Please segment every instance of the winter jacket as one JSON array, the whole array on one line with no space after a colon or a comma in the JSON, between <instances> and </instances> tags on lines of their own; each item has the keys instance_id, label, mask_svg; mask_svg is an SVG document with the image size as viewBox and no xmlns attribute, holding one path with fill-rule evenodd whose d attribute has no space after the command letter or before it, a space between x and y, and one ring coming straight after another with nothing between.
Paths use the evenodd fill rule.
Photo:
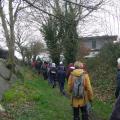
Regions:
<instances>
[{"instance_id":1,"label":"winter jacket","mask_svg":"<svg viewBox=\"0 0 120 120\"><path fill-rule=\"evenodd\" d=\"M65 82L66 74L64 70L64 68L60 68L57 73L57 78L59 82L64 83Z\"/></svg>"},{"instance_id":2,"label":"winter jacket","mask_svg":"<svg viewBox=\"0 0 120 120\"><path fill-rule=\"evenodd\" d=\"M119 96L120 88L120 69L118 69L117 76L117 86L115 94L116 98Z\"/></svg>"},{"instance_id":3,"label":"winter jacket","mask_svg":"<svg viewBox=\"0 0 120 120\"><path fill-rule=\"evenodd\" d=\"M115 104L113 111L109 120L120 120L120 96L119 96Z\"/></svg>"},{"instance_id":4,"label":"winter jacket","mask_svg":"<svg viewBox=\"0 0 120 120\"><path fill-rule=\"evenodd\" d=\"M56 79L57 75L57 71L56 67L51 67L49 71L50 78L52 79Z\"/></svg>"},{"instance_id":5,"label":"winter jacket","mask_svg":"<svg viewBox=\"0 0 120 120\"><path fill-rule=\"evenodd\" d=\"M92 100L93 96L93 93L89 78L88 74L83 71L85 70L81 69L75 69L75 71L74 69L72 73L71 71L71 73L68 80L68 91L72 98L72 102L71 103L73 107L81 107L87 104L88 102L88 101ZM85 93L85 98L81 99L80 98L76 98L72 97L72 93L71 95L72 91L74 82L77 78L78 77L83 74L84 78L84 85L85 91L86 95Z\"/></svg>"}]
</instances>

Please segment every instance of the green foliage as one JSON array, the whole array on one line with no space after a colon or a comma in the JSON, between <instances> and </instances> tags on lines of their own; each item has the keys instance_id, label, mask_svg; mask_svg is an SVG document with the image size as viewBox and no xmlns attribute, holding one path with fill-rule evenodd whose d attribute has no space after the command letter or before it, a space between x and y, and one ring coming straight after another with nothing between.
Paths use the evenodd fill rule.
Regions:
<instances>
[{"instance_id":1,"label":"green foliage","mask_svg":"<svg viewBox=\"0 0 120 120\"><path fill-rule=\"evenodd\" d=\"M75 61L76 59L77 52L78 48L78 38L77 27L76 12L76 8L75 10L71 4L70 3L67 7L67 10L64 17L67 22L66 21L64 25L64 29L65 33L64 31L64 37L63 35L64 39L63 44L64 50L64 54L67 65L68 64Z\"/></svg>"},{"instance_id":2,"label":"green foliage","mask_svg":"<svg viewBox=\"0 0 120 120\"><path fill-rule=\"evenodd\" d=\"M101 98L103 101L107 101L110 100L111 102L114 101L114 97L116 81L117 62L117 59L120 55L120 45L116 44L117 45L111 44L106 44L103 48L102 50L101 48L100 54L95 58L91 59L87 61L88 68L90 72L91 77L93 84L96 89L97 97ZM109 93L109 97L108 95Z\"/></svg>"},{"instance_id":3,"label":"green foliage","mask_svg":"<svg viewBox=\"0 0 120 120\"><path fill-rule=\"evenodd\" d=\"M108 101L107 103L101 101L97 99L94 99L93 105L93 109L92 107L94 114L95 112L95 116L98 116L102 119L100 120L108 120L112 111L112 103L111 105ZM102 110L102 111L101 112L101 110ZM101 116L99 116L99 115L100 115Z\"/></svg>"},{"instance_id":4,"label":"green foliage","mask_svg":"<svg viewBox=\"0 0 120 120\"><path fill-rule=\"evenodd\" d=\"M60 59L61 47L58 37L58 26L56 22L56 19L51 17L50 17L47 22L47 23L42 25L42 30L41 31L45 39L48 49L50 53L50 56L54 63L55 62L57 64L58 64Z\"/></svg>"},{"instance_id":5,"label":"green foliage","mask_svg":"<svg viewBox=\"0 0 120 120\"><path fill-rule=\"evenodd\" d=\"M73 7L70 3L69 5L68 3L67 10L63 9L63 6L60 6L60 5L59 1L55 1L55 7L53 11L54 15L58 17L60 19L52 18L54 17L49 17L46 23L42 25L42 30L41 30L45 39L46 43L52 59L55 63L58 63L60 59L60 54L63 53L65 58L65 61L68 65L68 63L73 62L77 59L76 58L78 47L78 36L77 29L78 21L77 16L78 18L78 13L75 11L78 11L77 7ZM66 21L63 21L64 20Z\"/></svg>"},{"instance_id":6,"label":"green foliage","mask_svg":"<svg viewBox=\"0 0 120 120\"><path fill-rule=\"evenodd\" d=\"M70 100L60 94L59 89L57 88L52 89L50 85L49 87L48 81L45 81L38 76L37 76L30 71L24 67L24 71L22 71L23 74L25 79L24 84L22 84L16 83L8 92L7 90L2 101L2 103L4 106L6 110L7 115L11 116L11 120L57 120L68 120L72 119L72 109L70 105ZM95 120L94 117L98 120L98 117L99 115L101 119L108 120L110 114L112 109L112 104L108 102L104 103L101 101L97 99L96 98L93 102L93 109L94 115L92 118ZM3 118L3 120L8 120L5 118Z\"/></svg>"},{"instance_id":7,"label":"green foliage","mask_svg":"<svg viewBox=\"0 0 120 120\"><path fill-rule=\"evenodd\" d=\"M25 94L23 90L22 91L23 87L24 86L18 86L17 84L13 86L12 89L11 89L4 94L4 98L3 101L10 102L12 102L18 100L23 102L24 100L25 102Z\"/></svg>"},{"instance_id":8,"label":"green foliage","mask_svg":"<svg viewBox=\"0 0 120 120\"><path fill-rule=\"evenodd\" d=\"M101 54L99 56L104 58L102 59L106 61L105 62L114 67L115 65L116 67L117 59L120 55L120 51L119 53L120 49L120 45L119 44L115 44L109 43L111 44L106 44L105 47L104 46L102 50L101 48Z\"/></svg>"},{"instance_id":9,"label":"green foliage","mask_svg":"<svg viewBox=\"0 0 120 120\"><path fill-rule=\"evenodd\" d=\"M8 92L7 90L2 101L2 103L4 106L6 110L10 117L11 115L13 119L18 120L58 120L68 120L72 119L72 114L71 107L69 103L69 100L67 99L59 93L59 91L57 88L53 89L48 85L48 81L45 81L38 76L34 75L34 77L31 75L33 75L32 72L29 71L25 69L25 74L24 78L25 78L24 84L22 84L16 83Z\"/></svg>"},{"instance_id":10,"label":"green foliage","mask_svg":"<svg viewBox=\"0 0 120 120\"><path fill-rule=\"evenodd\" d=\"M17 77L21 83L24 83L24 76L21 72L20 70L15 73Z\"/></svg>"}]
</instances>

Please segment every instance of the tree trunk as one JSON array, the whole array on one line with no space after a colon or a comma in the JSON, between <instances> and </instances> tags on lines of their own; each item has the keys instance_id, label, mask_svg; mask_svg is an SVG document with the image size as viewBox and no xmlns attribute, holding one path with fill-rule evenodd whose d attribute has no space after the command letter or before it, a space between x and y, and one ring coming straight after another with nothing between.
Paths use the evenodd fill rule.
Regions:
<instances>
[{"instance_id":1,"label":"tree trunk","mask_svg":"<svg viewBox=\"0 0 120 120\"><path fill-rule=\"evenodd\" d=\"M8 65L8 66L12 67L10 69L11 73L10 71L10 76L9 76L11 80L12 73L15 72L15 60L14 55L15 45L15 41L14 28L14 19L13 12L13 8L12 1L14 0L9 0L9 14L10 28L10 36L8 48L9 48L9 52Z\"/></svg>"},{"instance_id":2,"label":"tree trunk","mask_svg":"<svg viewBox=\"0 0 120 120\"><path fill-rule=\"evenodd\" d=\"M10 29L8 29L5 15L4 11L3 10L2 3L0 0L0 15L1 19L4 32L7 44L9 51L8 61L8 65L7 65L10 70L9 81L11 78L12 74L15 70L15 66L14 51L15 38L14 31L14 24L15 20L14 22L13 10L12 5L13 0L9 0L9 6L8 4L9 10L9 25Z\"/></svg>"}]
</instances>

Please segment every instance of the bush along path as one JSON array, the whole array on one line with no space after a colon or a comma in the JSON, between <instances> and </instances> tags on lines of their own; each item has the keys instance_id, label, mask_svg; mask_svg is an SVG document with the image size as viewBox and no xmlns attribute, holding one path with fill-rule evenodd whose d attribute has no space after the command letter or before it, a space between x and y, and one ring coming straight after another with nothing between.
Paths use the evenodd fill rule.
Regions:
<instances>
[{"instance_id":1,"label":"bush along path","mask_svg":"<svg viewBox=\"0 0 120 120\"><path fill-rule=\"evenodd\" d=\"M33 72L25 68L23 71L24 78L24 82L22 83L18 82L12 86L12 88L5 93L1 102L5 109L5 112L0 112L0 120L72 120L72 109L70 105L70 100L64 96L61 95L58 88L54 88L53 90L49 84L48 86L48 82L42 79L38 76L32 73ZM108 120L108 116L111 111L109 105L107 105L101 102L97 102L99 101L97 99L93 104L93 111L96 111L90 114L90 120Z\"/></svg>"},{"instance_id":2,"label":"bush along path","mask_svg":"<svg viewBox=\"0 0 120 120\"><path fill-rule=\"evenodd\" d=\"M38 76L34 75L31 71L27 70L24 70L24 83L22 84L19 82L14 85L10 90L5 93L2 101L2 105L5 107L6 111L1 115L2 117L0 120L71 120L72 118L72 113L71 108L69 104L69 100L65 97L61 95L60 94L58 89L57 88L53 89L49 86L47 81L45 81Z\"/></svg>"}]
</instances>

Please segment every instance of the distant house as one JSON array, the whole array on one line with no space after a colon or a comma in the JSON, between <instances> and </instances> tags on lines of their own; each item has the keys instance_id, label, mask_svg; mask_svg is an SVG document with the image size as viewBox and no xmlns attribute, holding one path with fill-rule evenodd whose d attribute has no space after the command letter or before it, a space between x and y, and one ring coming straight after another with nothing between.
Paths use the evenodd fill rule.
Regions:
<instances>
[{"instance_id":1,"label":"distant house","mask_svg":"<svg viewBox=\"0 0 120 120\"><path fill-rule=\"evenodd\" d=\"M107 43L114 43L112 42L117 40L118 36L114 35L116 36L112 36L104 35L106 36L101 36L87 37L82 37L80 38L80 42L82 42L82 46L83 44L85 48L92 50L94 49L95 50L99 50Z\"/></svg>"}]
</instances>

